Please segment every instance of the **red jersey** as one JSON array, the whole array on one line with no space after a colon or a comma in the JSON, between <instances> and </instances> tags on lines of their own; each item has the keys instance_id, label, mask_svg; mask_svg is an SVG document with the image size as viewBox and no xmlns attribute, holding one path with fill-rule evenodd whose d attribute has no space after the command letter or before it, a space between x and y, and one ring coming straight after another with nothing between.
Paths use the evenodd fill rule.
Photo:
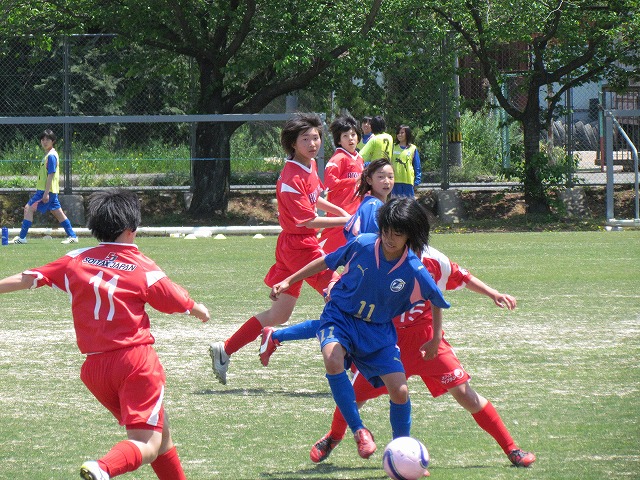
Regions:
<instances>
[{"instance_id":1,"label":"red jersey","mask_svg":"<svg viewBox=\"0 0 640 480\"><path fill-rule=\"evenodd\" d=\"M317 217L316 205L319 196L324 189L317 172L317 165L313 159L309 168L291 159L288 159L278 179L276 187L276 195L278 206L278 219L284 233L295 234L317 234L317 229L297 226Z\"/></svg>"},{"instance_id":2,"label":"red jersey","mask_svg":"<svg viewBox=\"0 0 640 480\"><path fill-rule=\"evenodd\" d=\"M137 345L154 344L154 339L150 331L150 321L144 307L147 303L155 309L164 313L189 313L195 303L183 288L173 283L155 263L139 251L135 244L102 243L97 246L74 250L54 262L23 273L35 276L34 287L51 286L67 292L71 298L72 313L78 347L83 354L106 352Z\"/></svg>"},{"instance_id":3,"label":"red jersey","mask_svg":"<svg viewBox=\"0 0 640 480\"><path fill-rule=\"evenodd\" d=\"M449 258L439 251L432 247L428 247L421 253L421 261L426 268L431 274L440 290L457 290L465 287L471 276L469 272L455 263L451 262ZM421 324L432 324L432 318L431 307L430 303L420 303L408 311L393 319L396 329Z\"/></svg>"},{"instance_id":4,"label":"red jersey","mask_svg":"<svg viewBox=\"0 0 640 480\"><path fill-rule=\"evenodd\" d=\"M360 198L356 195L363 170L363 160L359 152L355 152L353 155L343 148L339 147L326 165L324 179L325 187L328 189L327 200L335 205L339 206L345 210L350 214L354 214L360 203ZM334 215L327 214L329 217Z\"/></svg>"}]
</instances>

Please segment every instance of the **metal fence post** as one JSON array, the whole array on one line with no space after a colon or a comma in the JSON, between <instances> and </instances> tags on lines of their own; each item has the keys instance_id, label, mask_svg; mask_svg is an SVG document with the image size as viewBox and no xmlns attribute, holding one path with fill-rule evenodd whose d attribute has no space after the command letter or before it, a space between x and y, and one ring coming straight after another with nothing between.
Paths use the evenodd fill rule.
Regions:
<instances>
[{"instance_id":1,"label":"metal fence post","mask_svg":"<svg viewBox=\"0 0 640 480\"><path fill-rule=\"evenodd\" d=\"M441 186L442 190L447 190L449 187L449 164L448 131L449 107L447 83L443 81L441 84ZM443 59L448 54L448 39L446 35L442 41L442 53Z\"/></svg>"},{"instance_id":2,"label":"metal fence post","mask_svg":"<svg viewBox=\"0 0 640 480\"><path fill-rule=\"evenodd\" d=\"M63 123L63 139L64 143L63 148L64 182L64 195L71 195L73 190L72 186L71 143L71 130L72 126L67 123ZM70 83L69 78L70 74L69 61L70 48L69 43L69 37L65 35L63 39L63 66L64 70L63 81L63 109L65 117L70 115Z\"/></svg>"}]
</instances>

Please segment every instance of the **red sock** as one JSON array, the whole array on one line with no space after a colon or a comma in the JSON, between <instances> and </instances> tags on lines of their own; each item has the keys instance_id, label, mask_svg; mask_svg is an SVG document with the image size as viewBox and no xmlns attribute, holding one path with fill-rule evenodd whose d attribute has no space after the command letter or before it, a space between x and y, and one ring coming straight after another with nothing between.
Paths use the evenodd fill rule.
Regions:
<instances>
[{"instance_id":1,"label":"red sock","mask_svg":"<svg viewBox=\"0 0 640 480\"><path fill-rule=\"evenodd\" d=\"M225 341L224 348L225 352L229 355L231 355L243 347L256 339L261 333L263 327L257 318L254 316L249 319L230 337Z\"/></svg>"},{"instance_id":2,"label":"red sock","mask_svg":"<svg viewBox=\"0 0 640 480\"><path fill-rule=\"evenodd\" d=\"M134 443L125 440L120 442L113 446L111 450L104 456L98 460L98 465L112 477L137 470L142 464L142 455L139 449Z\"/></svg>"},{"instance_id":3,"label":"red sock","mask_svg":"<svg viewBox=\"0 0 640 480\"><path fill-rule=\"evenodd\" d=\"M334 411L330 432L331 437L336 440L340 440L344 438L345 433L348 427L348 425L345 419L340 410L336 407Z\"/></svg>"},{"instance_id":4,"label":"red sock","mask_svg":"<svg viewBox=\"0 0 640 480\"><path fill-rule=\"evenodd\" d=\"M159 480L187 480L179 458L176 447L175 446L163 454L158 456L155 461L150 464Z\"/></svg>"},{"instance_id":5,"label":"red sock","mask_svg":"<svg viewBox=\"0 0 640 480\"><path fill-rule=\"evenodd\" d=\"M518 448L508 431L500 416L491 403L490 401L481 411L472 415L479 426L494 438L507 455L510 451Z\"/></svg>"}]
</instances>

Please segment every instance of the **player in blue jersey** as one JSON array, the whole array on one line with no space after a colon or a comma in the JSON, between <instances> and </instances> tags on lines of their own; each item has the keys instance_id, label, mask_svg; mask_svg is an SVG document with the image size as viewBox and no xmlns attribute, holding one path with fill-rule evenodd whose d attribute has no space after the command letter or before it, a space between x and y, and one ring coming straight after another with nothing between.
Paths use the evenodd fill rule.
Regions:
<instances>
[{"instance_id":1,"label":"player in blue jersey","mask_svg":"<svg viewBox=\"0 0 640 480\"><path fill-rule=\"evenodd\" d=\"M374 386L386 386L390 397L390 420L393 438L410 435L411 419L411 407L405 373L396 342L398 337L391 319L427 299L431 304L433 319L434 337L421 347L425 359L435 358L442 335L442 309L450 306L415 252L420 252L428 245L430 222L428 213L415 199L400 197L389 200L379 211L380 234L363 234L327 256L313 261L283 281L272 286L271 297L274 301L293 284L328 268L335 271L341 265L345 269L333 287L320 319L322 323L317 333L321 348L328 381L335 401L352 431L362 458L369 458L377 449L370 431L362 423L355 400L355 394L344 366L353 362L364 377Z\"/></svg>"},{"instance_id":2,"label":"player in blue jersey","mask_svg":"<svg viewBox=\"0 0 640 480\"><path fill-rule=\"evenodd\" d=\"M377 233L379 229L377 218L378 210L387 200L394 186L394 171L389 159L378 159L370 163L361 175L360 184L356 195L361 199L359 207L343 229L344 236L348 242L361 233ZM260 360L264 367L268 365L269 359L281 342L314 338L319 327L321 320L307 320L297 324L277 330L270 326L263 327L259 354ZM326 254L332 252L325 249Z\"/></svg>"},{"instance_id":3,"label":"player in blue jersey","mask_svg":"<svg viewBox=\"0 0 640 480\"><path fill-rule=\"evenodd\" d=\"M26 244L28 232L32 225L35 212L45 213L50 211L65 231L67 238L60 243L67 244L78 243L78 238L72 227L71 223L63 211L58 196L60 191L59 170L59 156L54 147L56 140L56 135L51 129L45 129L40 136L40 143L45 153L37 174L36 193L32 196L24 207L24 217L19 235L13 239L13 244Z\"/></svg>"}]
</instances>

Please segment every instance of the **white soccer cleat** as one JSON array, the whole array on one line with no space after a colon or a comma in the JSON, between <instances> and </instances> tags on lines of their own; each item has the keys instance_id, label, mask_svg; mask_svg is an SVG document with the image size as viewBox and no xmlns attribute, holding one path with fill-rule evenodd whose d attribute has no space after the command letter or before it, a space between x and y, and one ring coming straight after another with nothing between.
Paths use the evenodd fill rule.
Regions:
<instances>
[{"instance_id":1,"label":"white soccer cleat","mask_svg":"<svg viewBox=\"0 0 640 480\"><path fill-rule=\"evenodd\" d=\"M226 385L227 382L226 375L230 361L230 356L224 351L224 342L215 342L209 346L209 353L212 360L212 367L215 375L221 384Z\"/></svg>"},{"instance_id":2,"label":"white soccer cleat","mask_svg":"<svg viewBox=\"0 0 640 480\"><path fill-rule=\"evenodd\" d=\"M73 237L69 236L60 243L65 244L67 244L78 243L79 241L77 237Z\"/></svg>"},{"instance_id":3,"label":"white soccer cleat","mask_svg":"<svg viewBox=\"0 0 640 480\"><path fill-rule=\"evenodd\" d=\"M24 239L18 236L17 236L13 239L12 243L17 244L27 244L27 240L25 237Z\"/></svg>"},{"instance_id":4,"label":"white soccer cleat","mask_svg":"<svg viewBox=\"0 0 640 480\"><path fill-rule=\"evenodd\" d=\"M110 480L109 475L103 470L99 466L97 461L87 461L81 466L80 471L80 477L84 480Z\"/></svg>"}]
</instances>

